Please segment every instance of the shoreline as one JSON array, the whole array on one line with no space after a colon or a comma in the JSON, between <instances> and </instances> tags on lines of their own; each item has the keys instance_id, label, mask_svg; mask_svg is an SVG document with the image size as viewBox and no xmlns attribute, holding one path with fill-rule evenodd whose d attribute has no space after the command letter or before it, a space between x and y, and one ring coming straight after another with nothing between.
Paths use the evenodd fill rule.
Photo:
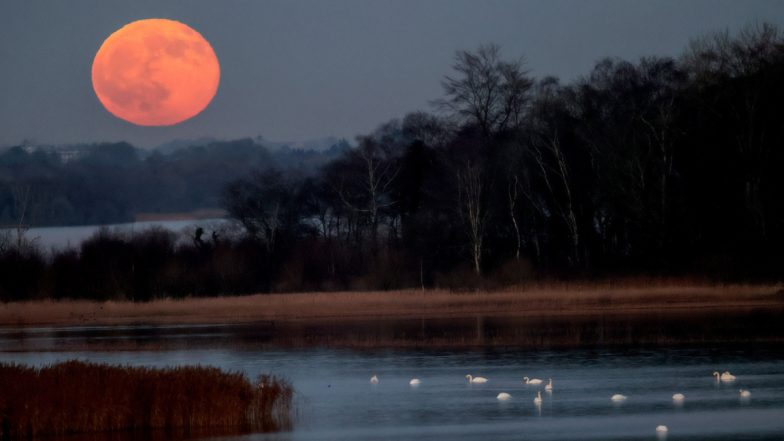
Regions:
<instances>
[{"instance_id":1,"label":"shoreline","mask_svg":"<svg viewBox=\"0 0 784 441\"><path fill-rule=\"evenodd\" d=\"M0 303L0 328L20 328L50 326L70 327L75 326L238 324L277 320L307 321L314 320L390 319L441 319L483 316L510 317L548 317L594 315L620 316L646 312L669 313L705 311L736 311L784 307L784 290L781 285L708 285L614 286L610 284L589 286L577 284L491 291L458 292L442 290L361 291L257 294L241 296L153 300L149 302L68 300L40 300Z\"/></svg>"},{"instance_id":2,"label":"shoreline","mask_svg":"<svg viewBox=\"0 0 784 441\"><path fill-rule=\"evenodd\" d=\"M261 294L239 297L195 298L146 302L34 301L0 304L0 352L71 351L148 351L230 347L241 350L266 350L272 348L417 349L459 349L516 348L521 349L630 348L677 346L784 346L784 293L779 285L633 284L563 284L488 292L410 291Z\"/></svg>"},{"instance_id":3,"label":"shoreline","mask_svg":"<svg viewBox=\"0 0 784 441\"><path fill-rule=\"evenodd\" d=\"M6 335L5 351L27 350L24 335L36 329L56 328L56 332L74 333L80 337L77 348L89 350L137 350L186 346L234 344L256 348L263 347L432 348L508 347L535 348L638 346L756 343L781 345L784 341L784 295L779 285L673 285L625 287L605 285L553 286L490 292L409 291L270 294L235 297L153 301L148 303L68 301L38 301L0 304L0 328ZM230 332L203 338L199 330L212 325L230 328ZM174 342L168 341L166 328L179 335L200 337ZM110 331L117 341L92 341L91 337ZM150 339L142 330L155 329Z\"/></svg>"}]
</instances>

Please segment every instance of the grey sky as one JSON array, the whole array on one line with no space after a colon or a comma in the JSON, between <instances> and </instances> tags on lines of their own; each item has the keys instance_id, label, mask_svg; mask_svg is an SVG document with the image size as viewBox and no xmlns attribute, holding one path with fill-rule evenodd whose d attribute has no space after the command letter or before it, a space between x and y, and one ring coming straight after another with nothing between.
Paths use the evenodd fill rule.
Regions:
<instances>
[{"instance_id":1,"label":"grey sky","mask_svg":"<svg viewBox=\"0 0 784 441\"><path fill-rule=\"evenodd\" d=\"M716 30L733 29L761 20L784 26L784 1L713 1L699 0L655 1L349 0L276 1L138 0L129 1L87 0L50 1L2 0L0 12L0 145L16 144L27 138L43 144L126 140L143 147L179 138L263 136L272 140L300 141L331 135L350 138L369 131L382 122L415 110L429 110L428 102L440 96L440 78L449 72L454 52L491 42L500 44L507 57L525 56L534 76L555 75L568 80L589 72L596 60L607 55L631 59L644 55L678 55L691 38ZM221 63L222 77L218 93L210 106L199 116L173 127L139 127L117 119L103 109L93 93L89 71L96 51L109 34L130 21L154 17L176 19L193 27L210 41Z\"/></svg>"}]
</instances>

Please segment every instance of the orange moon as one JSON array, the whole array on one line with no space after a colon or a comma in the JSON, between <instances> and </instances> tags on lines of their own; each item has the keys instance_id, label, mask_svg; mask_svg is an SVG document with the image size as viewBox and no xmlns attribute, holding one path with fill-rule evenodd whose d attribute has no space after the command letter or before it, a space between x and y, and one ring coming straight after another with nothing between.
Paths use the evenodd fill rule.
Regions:
<instances>
[{"instance_id":1,"label":"orange moon","mask_svg":"<svg viewBox=\"0 0 784 441\"><path fill-rule=\"evenodd\" d=\"M209 42L199 33L181 22L165 19L144 19L127 24L110 35L101 46L96 55L92 67L92 83L96 94L104 108L117 117L140 126L165 126L177 124L195 116L207 107L217 91L220 79L220 68L218 60Z\"/></svg>"}]
</instances>

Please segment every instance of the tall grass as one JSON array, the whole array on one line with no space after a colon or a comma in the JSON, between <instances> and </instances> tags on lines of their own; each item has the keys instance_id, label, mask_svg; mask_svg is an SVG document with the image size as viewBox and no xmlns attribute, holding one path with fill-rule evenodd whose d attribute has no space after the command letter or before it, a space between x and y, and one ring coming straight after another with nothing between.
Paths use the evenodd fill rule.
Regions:
<instances>
[{"instance_id":1,"label":"tall grass","mask_svg":"<svg viewBox=\"0 0 784 441\"><path fill-rule=\"evenodd\" d=\"M94 302L81 300L13 302L0 304L0 325L20 327L38 325L73 325L251 323L270 320L342 319L349 318L401 318L474 317L478 315L548 315L565 313L606 312L619 313L624 311L645 309L655 312L666 309L724 308L732 311L740 307L784 306L783 285L721 285L695 281L645 279L641 280L612 280L594 283L584 282L564 282L525 286L493 291L456 292L447 290L420 290L270 294L214 298L163 299L144 303L125 301Z\"/></svg>"},{"instance_id":2,"label":"tall grass","mask_svg":"<svg viewBox=\"0 0 784 441\"><path fill-rule=\"evenodd\" d=\"M15 364L0 364L0 439L31 439L48 435L58 436L81 433L161 430L176 436L188 436L192 434L230 434L260 431L277 431L290 427L292 387L283 380L270 376L260 376L254 385L241 373L226 373L217 368L188 366L163 369L121 366L70 361L39 368Z\"/></svg>"}]
</instances>

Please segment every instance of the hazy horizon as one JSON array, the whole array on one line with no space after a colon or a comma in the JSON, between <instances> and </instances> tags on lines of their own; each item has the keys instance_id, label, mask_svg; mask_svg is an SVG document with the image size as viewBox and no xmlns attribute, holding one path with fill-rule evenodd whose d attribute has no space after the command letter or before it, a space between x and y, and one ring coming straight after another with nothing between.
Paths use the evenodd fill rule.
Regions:
<instances>
[{"instance_id":1,"label":"hazy horizon","mask_svg":"<svg viewBox=\"0 0 784 441\"><path fill-rule=\"evenodd\" d=\"M217 137L209 136L200 136L189 138L176 138L149 145L140 145L123 139L111 140L98 140L63 142L44 142L34 139L24 139L17 143L0 144L0 152L15 147L22 147L36 149L41 148L45 149L56 148L86 147L105 144L128 143L135 148L147 151L161 149L170 151L193 146L203 146L215 143L230 143L251 140L255 143L271 151L283 148L287 148L295 150L314 151L318 152L326 150L345 141L350 145L356 145L356 139L340 138L333 136L326 136L298 141L269 139L261 135L256 136Z\"/></svg>"},{"instance_id":2,"label":"hazy horizon","mask_svg":"<svg viewBox=\"0 0 784 441\"><path fill-rule=\"evenodd\" d=\"M236 2L229 9L204 0L120 3L90 0L44 3L11 0L4 3L0 17L0 51L5 67L0 73L3 99L0 103L0 146L16 145L26 140L39 144L63 144L126 141L140 147L150 147L180 139L263 137L268 140L296 143L333 136L350 140L386 121L412 111L431 110L430 101L441 96L440 80L449 73L455 51L490 43L499 43L506 58L524 56L533 77L556 75L566 82L588 73L596 61L606 56L634 60L647 55L678 56L692 38L723 29L732 31L750 23L765 21L784 25L784 1L748 1L632 2L611 0L587 2L566 1L366 1L346 0L328 3L305 1ZM204 112L189 121L170 127L138 127L106 113L94 94L89 74L95 52L107 36L128 22L149 17L167 17L191 25L211 42L221 63L222 74L217 96Z\"/></svg>"}]
</instances>

